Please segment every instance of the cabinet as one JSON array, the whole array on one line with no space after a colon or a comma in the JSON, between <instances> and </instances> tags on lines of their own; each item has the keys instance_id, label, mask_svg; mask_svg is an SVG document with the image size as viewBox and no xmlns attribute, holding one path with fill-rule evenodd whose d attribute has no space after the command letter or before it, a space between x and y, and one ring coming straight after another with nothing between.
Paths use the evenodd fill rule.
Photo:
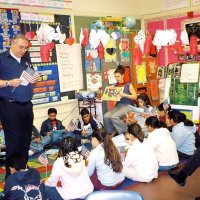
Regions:
<instances>
[{"instance_id":1,"label":"cabinet","mask_svg":"<svg viewBox=\"0 0 200 200\"><path fill-rule=\"evenodd\" d=\"M95 112L94 113L95 117L97 116L96 107L96 99L94 98L86 98L82 99L78 99L78 102L79 116L82 108L87 108L90 112L91 113Z\"/></svg>"}]
</instances>

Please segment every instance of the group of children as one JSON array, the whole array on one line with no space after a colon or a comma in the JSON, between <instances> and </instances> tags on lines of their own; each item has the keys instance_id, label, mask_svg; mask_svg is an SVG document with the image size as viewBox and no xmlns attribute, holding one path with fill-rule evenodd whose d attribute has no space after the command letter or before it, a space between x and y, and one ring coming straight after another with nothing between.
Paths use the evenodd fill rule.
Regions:
<instances>
[{"instance_id":1,"label":"group of children","mask_svg":"<svg viewBox=\"0 0 200 200\"><path fill-rule=\"evenodd\" d=\"M62 122L56 119L57 110L50 108L48 112L49 118L42 123L41 136L38 132L34 131L31 147L34 151L39 151L48 143L54 143L59 141L59 149L58 156L53 166L51 174L47 181L43 184L37 178L37 183L33 181L37 192L32 192L29 196L34 197L37 195L51 200L83 198L94 190L114 189L119 187L123 182L126 177L134 181L149 182L158 177L158 170L169 170L176 167L180 159L188 158L193 155L195 148L195 137L196 127L192 122L186 119L185 115L177 110L171 110L169 103L163 103L158 106L158 112L153 111L148 97L145 93L138 96L139 108L131 107L134 114L130 117L129 112L124 120L127 124L128 130L124 133L124 137L129 147L125 160L122 160L119 151L113 142L110 134L100 128L99 123L95 120L86 108L81 110L81 118L77 124L77 129L72 132L68 132L62 124ZM14 168L13 173L16 178L7 177L5 188L5 195L13 197L9 199L15 199L12 195L16 196L20 189L22 195L28 195L26 189L26 183L20 184L20 177L22 173L24 177L32 173L36 178L38 176L35 170L29 169L24 165L23 160L21 166L14 166L15 161L11 157L10 167ZM78 148L81 145L87 146L90 151L92 149L88 158L88 165L86 168L83 156ZM22 158L19 155L17 163L21 163ZM63 130L59 133L54 133L53 130ZM31 180L29 182L31 188L33 188ZM61 181L61 187L56 184ZM34 145L40 145L36 149ZM58 134L54 138L53 134ZM17 182L12 181L17 180Z\"/></svg>"}]
</instances>

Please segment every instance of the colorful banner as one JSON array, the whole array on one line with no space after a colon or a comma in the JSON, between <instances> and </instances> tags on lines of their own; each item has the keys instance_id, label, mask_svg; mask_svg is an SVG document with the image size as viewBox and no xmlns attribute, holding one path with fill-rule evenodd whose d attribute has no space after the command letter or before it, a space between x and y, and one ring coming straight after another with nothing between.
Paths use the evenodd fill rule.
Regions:
<instances>
[{"instance_id":1,"label":"colorful banner","mask_svg":"<svg viewBox=\"0 0 200 200\"><path fill-rule=\"evenodd\" d=\"M20 32L19 15L19 10L17 9L10 9L0 8L0 44L0 53L7 50L9 47L10 49L10 40L16 35Z\"/></svg>"}]
</instances>

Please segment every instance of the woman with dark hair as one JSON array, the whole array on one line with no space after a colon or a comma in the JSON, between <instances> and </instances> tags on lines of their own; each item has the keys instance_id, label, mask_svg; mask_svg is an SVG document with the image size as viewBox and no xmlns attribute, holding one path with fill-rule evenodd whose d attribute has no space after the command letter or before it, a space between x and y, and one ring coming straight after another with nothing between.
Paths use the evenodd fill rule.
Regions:
<instances>
[{"instance_id":1,"label":"woman with dark hair","mask_svg":"<svg viewBox=\"0 0 200 200\"><path fill-rule=\"evenodd\" d=\"M108 133L112 133L116 131L120 134L122 134L127 131L127 124L122 121L122 119L126 114L127 113L131 111L128 105L131 105L133 101L137 99L137 96L132 84L128 83L125 83L124 80L125 68L121 65L119 65L115 71L114 73L117 83L113 86L118 87L124 87L123 92L122 90L119 94L121 97L120 101L118 101L113 109L105 114L104 117L104 122L105 128Z\"/></svg>"},{"instance_id":2,"label":"woman with dark hair","mask_svg":"<svg viewBox=\"0 0 200 200\"><path fill-rule=\"evenodd\" d=\"M46 193L49 200L75 199L79 198L83 198L87 195L93 191L93 186L88 175L87 170L85 166L85 162L81 154L78 150L78 148L75 139L70 137L67 137L62 140L60 144L59 152L58 153L58 157L54 163L51 174L49 178L46 183ZM57 186L58 181L61 181L62 185L61 188Z\"/></svg>"},{"instance_id":3,"label":"woman with dark hair","mask_svg":"<svg viewBox=\"0 0 200 200\"><path fill-rule=\"evenodd\" d=\"M147 140L148 144L154 151L157 157L159 165L159 170L168 170L173 168L176 167L179 161L179 160L175 143L171 137L170 134L169 130L167 129L165 124L163 122L159 121L157 117L153 116L152 116L148 118L147 117L145 124L149 133Z\"/></svg>"},{"instance_id":4,"label":"woman with dark hair","mask_svg":"<svg viewBox=\"0 0 200 200\"><path fill-rule=\"evenodd\" d=\"M144 134L139 124L133 124L128 127L128 132L125 136L130 146L126 157L125 158L125 162L123 163L124 169L123 167L123 172L126 177L133 180L134 181L149 182L153 179L158 177L158 162L155 154L153 150L147 145L146 140L144 137Z\"/></svg>"},{"instance_id":5,"label":"woman with dark hair","mask_svg":"<svg viewBox=\"0 0 200 200\"><path fill-rule=\"evenodd\" d=\"M172 137L172 138L176 144L177 149L179 157L179 159L187 159L193 155L196 148L195 147L195 137L194 133L195 133L197 129L195 125L194 125L192 121L186 119L185 115L180 112L181 111L176 110L172 110L168 112L168 116L171 124L173 126L171 135Z\"/></svg>"},{"instance_id":6,"label":"woman with dark hair","mask_svg":"<svg viewBox=\"0 0 200 200\"><path fill-rule=\"evenodd\" d=\"M88 159L88 172L95 189L105 190L114 189L121 185L124 179L124 175L122 173L122 169L123 167L120 154L113 142L110 136L103 130L98 130L94 132L93 131L91 138L91 142L94 149L92 150Z\"/></svg>"}]
</instances>

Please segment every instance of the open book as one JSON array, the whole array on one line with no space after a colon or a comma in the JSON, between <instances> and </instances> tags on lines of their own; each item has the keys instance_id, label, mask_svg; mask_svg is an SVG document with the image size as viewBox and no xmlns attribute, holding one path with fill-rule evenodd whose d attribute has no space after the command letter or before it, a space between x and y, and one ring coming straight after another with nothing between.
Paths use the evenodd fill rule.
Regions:
<instances>
[{"instance_id":1,"label":"open book","mask_svg":"<svg viewBox=\"0 0 200 200\"><path fill-rule=\"evenodd\" d=\"M124 90L124 87L108 86L107 86L104 91L103 95L102 96L102 100L107 101L120 101L121 97L119 94L120 92Z\"/></svg>"}]
</instances>

